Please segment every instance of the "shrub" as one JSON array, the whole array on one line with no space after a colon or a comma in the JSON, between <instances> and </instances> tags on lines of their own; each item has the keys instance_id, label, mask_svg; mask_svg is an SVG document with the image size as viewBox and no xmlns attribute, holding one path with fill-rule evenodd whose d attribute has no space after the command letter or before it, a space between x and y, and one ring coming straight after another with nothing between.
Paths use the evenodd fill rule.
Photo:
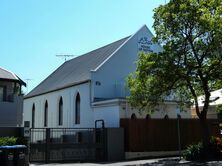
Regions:
<instances>
[{"instance_id":1,"label":"shrub","mask_svg":"<svg viewBox=\"0 0 222 166\"><path fill-rule=\"evenodd\" d=\"M218 114L222 114L222 104L220 104L216 106L216 111Z\"/></svg>"},{"instance_id":2,"label":"shrub","mask_svg":"<svg viewBox=\"0 0 222 166\"><path fill-rule=\"evenodd\" d=\"M210 142L209 148L208 149L204 151L203 145L202 142L200 142L197 144L195 144L188 146L186 150L184 151L183 156L186 160L200 160L205 159L203 160L219 159L222 155L222 139L221 139L217 137L211 137Z\"/></svg>"},{"instance_id":3,"label":"shrub","mask_svg":"<svg viewBox=\"0 0 222 166\"><path fill-rule=\"evenodd\" d=\"M193 144L188 146L186 150L184 151L183 156L186 160L201 160L203 157L203 145L200 141L198 144Z\"/></svg>"},{"instance_id":4,"label":"shrub","mask_svg":"<svg viewBox=\"0 0 222 166\"><path fill-rule=\"evenodd\" d=\"M218 137L211 137L210 144L210 150L211 154L215 156L215 157L219 157L221 155L222 149L222 140Z\"/></svg>"},{"instance_id":5,"label":"shrub","mask_svg":"<svg viewBox=\"0 0 222 166\"><path fill-rule=\"evenodd\" d=\"M0 146L4 146L9 145L10 146L11 145L15 145L17 140L17 138L13 137L0 137Z\"/></svg>"},{"instance_id":6,"label":"shrub","mask_svg":"<svg viewBox=\"0 0 222 166\"><path fill-rule=\"evenodd\" d=\"M23 138L25 137L18 137L16 141L16 144L21 145L26 145L27 147L28 143L27 139Z\"/></svg>"},{"instance_id":7,"label":"shrub","mask_svg":"<svg viewBox=\"0 0 222 166\"><path fill-rule=\"evenodd\" d=\"M27 140L23 137L0 137L0 146L4 146L17 145L27 145Z\"/></svg>"}]
</instances>

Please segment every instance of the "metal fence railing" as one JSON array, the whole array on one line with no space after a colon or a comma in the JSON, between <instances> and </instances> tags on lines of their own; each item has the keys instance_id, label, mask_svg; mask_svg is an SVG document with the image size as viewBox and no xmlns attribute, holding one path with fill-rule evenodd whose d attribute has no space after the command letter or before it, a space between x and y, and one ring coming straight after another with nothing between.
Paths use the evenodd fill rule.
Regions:
<instances>
[{"instance_id":1,"label":"metal fence railing","mask_svg":"<svg viewBox=\"0 0 222 166\"><path fill-rule=\"evenodd\" d=\"M29 130L31 130L30 151L30 161L42 161L47 163L50 162L54 162L61 161L65 162L70 161L92 161L100 159L101 160L105 157L100 154L105 154L104 149L104 128L97 129L93 128L33 128Z\"/></svg>"}]
</instances>

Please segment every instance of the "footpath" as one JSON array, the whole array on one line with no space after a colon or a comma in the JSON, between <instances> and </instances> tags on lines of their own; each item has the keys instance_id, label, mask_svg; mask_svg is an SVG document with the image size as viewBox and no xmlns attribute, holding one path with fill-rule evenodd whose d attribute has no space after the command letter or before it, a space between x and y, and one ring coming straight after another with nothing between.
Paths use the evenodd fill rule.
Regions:
<instances>
[{"instance_id":1,"label":"footpath","mask_svg":"<svg viewBox=\"0 0 222 166\"><path fill-rule=\"evenodd\" d=\"M172 157L168 158L164 158L152 159L143 160L127 161L111 163L69 163L63 164L59 163L45 164L30 164L30 166L103 166L101 165L110 166L172 166L176 165L175 166L179 165L180 166L222 166L222 161L217 161L199 162L191 162L189 161L181 160L177 157Z\"/></svg>"}]
</instances>

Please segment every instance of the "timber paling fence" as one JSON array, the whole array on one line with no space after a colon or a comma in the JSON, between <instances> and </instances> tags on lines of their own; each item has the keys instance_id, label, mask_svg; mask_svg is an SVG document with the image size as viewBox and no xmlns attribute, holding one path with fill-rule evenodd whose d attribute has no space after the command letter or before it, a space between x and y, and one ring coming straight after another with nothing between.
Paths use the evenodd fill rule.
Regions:
<instances>
[{"instance_id":1,"label":"timber paling fence","mask_svg":"<svg viewBox=\"0 0 222 166\"><path fill-rule=\"evenodd\" d=\"M163 151L174 151L178 150L178 119L120 119L120 126L124 128L125 150L127 152L140 152ZM181 144L181 148L184 149L189 145L193 143L196 143L200 141L202 137L202 132L201 125L199 119L179 119L179 127ZM208 125L211 136L220 136L218 121L216 120L208 120Z\"/></svg>"}]
</instances>

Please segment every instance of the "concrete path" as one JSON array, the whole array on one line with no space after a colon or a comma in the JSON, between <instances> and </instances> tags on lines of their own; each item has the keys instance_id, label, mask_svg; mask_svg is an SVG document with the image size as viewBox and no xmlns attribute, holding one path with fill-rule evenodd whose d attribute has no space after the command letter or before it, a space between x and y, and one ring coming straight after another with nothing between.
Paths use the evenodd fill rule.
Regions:
<instances>
[{"instance_id":1,"label":"concrete path","mask_svg":"<svg viewBox=\"0 0 222 166\"><path fill-rule=\"evenodd\" d=\"M50 164L30 164L30 166L80 166L99 166L103 165L110 166L175 166L173 165L178 166L176 165L183 166L222 166L222 161L218 161L202 162L191 162L183 160L178 160L180 159L176 157L173 157L169 158L164 158L152 159L144 160L128 161L112 163L72 163L62 164L58 163Z\"/></svg>"}]
</instances>

